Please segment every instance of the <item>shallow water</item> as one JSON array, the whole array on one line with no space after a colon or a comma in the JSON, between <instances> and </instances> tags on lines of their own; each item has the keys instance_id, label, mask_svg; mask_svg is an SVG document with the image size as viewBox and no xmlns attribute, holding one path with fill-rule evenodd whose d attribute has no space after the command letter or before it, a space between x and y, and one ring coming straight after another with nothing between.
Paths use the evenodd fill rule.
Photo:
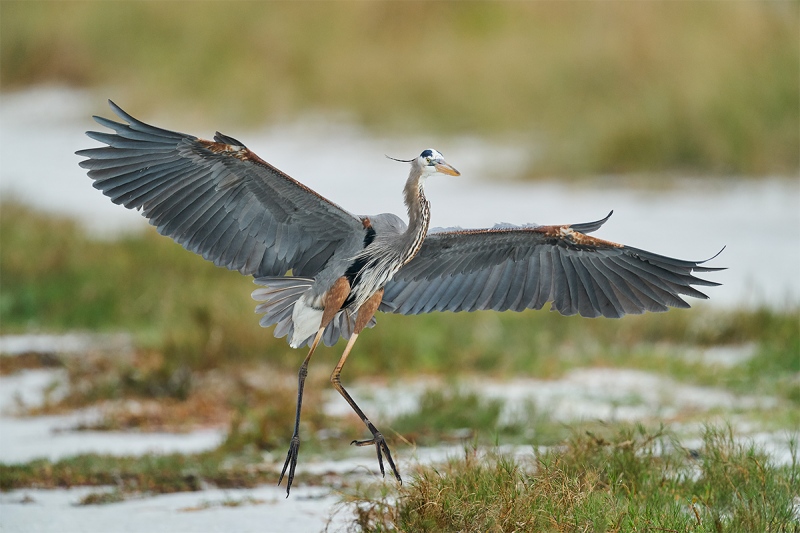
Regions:
<instances>
[{"instance_id":1,"label":"shallow water","mask_svg":"<svg viewBox=\"0 0 800 533\"><path fill-rule=\"evenodd\" d=\"M689 177L665 179L663 189L644 189L627 186L620 180L602 177L578 184L564 184L557 180L529 183L507 181L520 174L530 159L522 146L472 138L416 139L376 136L349 124L332 124L316 119L251 131L227 131L265 159L352 212L366 214L385 212L405 213L400 193L407 169L383 157L383 153L408 158L430 145L436 145L463 174L460 178L445 177L428 180L427 195L432 204L434 226L487 227L499 222L552 224L583 222L600 218L614 208L614 215L597 236L667 255L696 260L710 257L726 245L725 251L710 264L730 269L707 276L724 286L708 289L711 306L766 305L777 307L798 304L800 294L800 182L797 178L696 180ZM38 89L3 95L0 104L0 192L46 210L75 216L95 234L107 237L145 227L145 222L138 214L115 205L96 190L77 163L76 150L98 145L83 135L86 129L103 129L90 120L90 114L113 115L103 99L91 97L86 93L59 89ZM188 130L179 120L141 117L171 129ZM206 138L214 131L193 131Z\"/></svg>"},{"instance_id":2,"label":"shallow water","mask_svg":"<svg viewBox=\"0 0 800 533\"><path fill-rule=\"evenodd\" d=\"M103 488L77 488L62 490L29 490L13 491L0 494L0 531L28 531L42 533L104 532L109 533L210 533L235 531L241 533L302 533L322 531L328 522L338 498L327 489L298 487L292 491L292 498L285 500L285 490L278 487L265 486L254 489L220 490L216 489L163 495L102 505L81 506L76 504L88 494L102 492ZM344 515L331 522L329 531L343 531Z\"/></svg>"},{"instance_id":3,"label":"shallow water","mask_svg":"<svg viewBox=\"0 0 800 533\"><path fill-rule=\"evenodd\" d=\"M129 455L139 455L151 452L158 453L194 453L216 448L226 436L222 429L203 429L183 434L160 432L86 431L75 431L77 427L95 422L102 414L94 409L82 410L63 415L28 417L12 416L23 409L42 405L45 391L49 392L52 401L56 399L66 379L66 372L62 369L38 369L22 371L12 375L0 377L0 461L7 463L21 463L40 458L54 460L85 453L98 453L118 456Z\"/></svg>"}]
</instances>

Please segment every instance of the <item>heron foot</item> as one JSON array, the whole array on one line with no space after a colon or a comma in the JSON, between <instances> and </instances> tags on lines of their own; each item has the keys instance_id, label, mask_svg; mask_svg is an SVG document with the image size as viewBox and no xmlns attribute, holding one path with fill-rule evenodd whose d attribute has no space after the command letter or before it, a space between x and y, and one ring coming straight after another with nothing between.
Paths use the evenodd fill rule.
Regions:
<instances>
[{"instance_id":1,"label":"heron foot","mask_svg":"<svg viewBox=\"0 0 800 533\"><path fill-rule=\"evenodd\" d=\"M288 466L289 468L289 472L287 482L287 486L286 497L288 498L293 481L297 462L300 442L299 436L296 433L291 439L289 448L286 460L279 478L278 485L280 485L283 479Z\"/></svg>"},{"instance_id":2,"label":"heron foot","mask_svg":"<svg viewBox=\"0 0 800 533\"><path fill-rule=\"evenodd\" d=\"M383 461L383 456L385 456L392 470L392 472L398 481L402 484L402 480L398 470L396 467L385 439L379 431L373 429L373 438L368 440L353 440L350 445L363 446L375 445L381 474L385 478L385 473Z\"/></svg>"}]
</instances>

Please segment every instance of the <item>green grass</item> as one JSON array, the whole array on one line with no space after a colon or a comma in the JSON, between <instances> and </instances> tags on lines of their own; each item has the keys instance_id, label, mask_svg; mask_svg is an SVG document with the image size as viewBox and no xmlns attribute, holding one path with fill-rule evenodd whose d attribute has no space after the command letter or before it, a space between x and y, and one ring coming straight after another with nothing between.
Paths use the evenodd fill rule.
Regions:
<instances>
[{"instance_id":1,"label":"green grass","mask_svg":"<svg viewBox=\"0 0 800 533\"><path fill-rule=\"evenodd\" d=\"M0 90L9 91L52 82L96 89L99 111L105 97L112 97L138 116L179 116L183 122L235 133L235 126L287 121L309 112L343 115L380 132L495 136L525 141L535 158L526 176L677 172L759 175L796 174L800 168L800 49L800 4L793 0L768 2L663 2L659 3L511 2L429 3L317 2L175 3L5 0L0 5Z\"/></svg>"},{"instance_id":2,"label":"green grass","mask_svg":"<svg viewBox=\"0 0 800 533\"><path fill-rule=\"evenodd\" d=\"M567 532L576 531L616 532L631 531L706 532L797 531L800 526L794 503L800 487L796 445L793 465L776 465L757 447L738 442L730 430L707 428L700 450L685 450L662 430L652 432L640 427L614 427L602 434L576 433L564 446L545 450L534 457L483 456L468 448L463 458L450 460L447 464L421 467L409 482L398 488L384 484L361 487L345 496L359 531L513 532L518 531Z\"/></svg>"},{"instance_id":3,"label":"green grass","mask_svg":"<svg viewBox=\"0 0 800 533\"><path fill-rule=\"evenodd\" d=\"M202 260L154 232L123 238L115 243L90 240L69 220L35 214L16 204L4 203L0 208L0 240L3 244L0 256L0 324L4 332L32 330L63 331L75 329L90 329L100 331L126 330L136 332L140 346L157 345L165 354L165 361L175 366L189 365L193 368L208 368L239 358L240 349L250 343L243 356L254 359L271 350L279 350L284 357L290 350L280 342L269 342L270 336L260 331L249 295L255 287L251 281L235 272L226 271Z\"/></svg>"},{"instance_id":4,"label":"green grass","mask_svg":"<svg viewBox=\"0 0 800 533\"><path fill-rule=\"evenodd\" d=\"M500 414L505 403L501 400L484 398L474 392L464 392L459 390L432 388L422 394L419 407L416 411L397 417L391 424L392 431L402 434L404 438L418 445L428 445L445 441L449 439L462 440L480 432L484 434L500 432L504 433L513 432L518 428L498 428Z\"/></svg>"},{"instance_id":5,"label":"green grass","mask_svg":"<svg viewBox=\"0 0 800 533\"><path fill-rule=\"evenodd\" d=\"M130 456L121 457L92 454L80 455L56 461L41 459L18 465L0 464L0 489L5 491L20 488L66 488L76 486L114 486L125 495L143 493L158 494L201 490L206 482L221 488L246 488L273 481L274 472L263 464L263 460L259 454L232 455L219 450L197 454L177 454Z\"/></svg>"},{"instance_id":6,"label":"green grass","mask_svg":"<svg viewBox=\"0 0 800 533\"><path fill-rule=\"evenodd\" d=\"M483 446L502 444L531 444L537 446L559 445L573 432L579 429L592 430L604 426L604 422L596 420L573 420L569 424L553 419L549 413L541 409L531 400L525 401L505 418L501 416L506 407L506 401L498 398L488 398L473 390L453 385L429 388L421 394L417 408L385 422L376 422L379 426L387 428L386 433L400 435L393 440L420 446L436 446L444 443L465 442Z\"/></svg>"}]
</instances>

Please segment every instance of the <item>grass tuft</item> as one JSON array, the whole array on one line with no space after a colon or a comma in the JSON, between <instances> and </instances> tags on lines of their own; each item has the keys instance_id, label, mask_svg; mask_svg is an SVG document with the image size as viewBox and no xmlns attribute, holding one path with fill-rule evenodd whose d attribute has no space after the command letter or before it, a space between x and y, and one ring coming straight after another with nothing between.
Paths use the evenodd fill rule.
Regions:
<instances>
[{"instance_id":1,"label":"grass tuft","mask_svg":"<svg viewBox=\"0 0 800 533\"><path fill-rule=\"evenodd\" d=\"M406 439L419 445L423 445L450 440L460 440L471 439L478 433L494 433L499 430L499 418L504 404L502 400L484 398L477 393L441 388L430 388L421 395L419 409L398 417L391 424L393 430L403 435Z\"/></svg>"},{"instance_id":2,"label":"grass tuft","mask_svg":"<svg viewBox=\"0 0 800 533\"><path fill-rule=\"evenodd\" d=\"M212 484L220 488L253 487L270 479L272 475L271 469L264 468L260 455L247 455L233 456L217 451L189 455L177 454L156 455L150 454L137 457L121 457L92 454L80 455L56 461L41 459L18 465L0 465L0 489L5 491L20 488L67 488L75 486L113 486L125 494L146 493L169 493L201 490L205 484Z\"/></svg>"},{"instance_id":3,"label":"grass tuft","mask_svg":"<svg viewBox=\"0 0 800 533\"><path fill-rule=\"evenodd\" d=\"M676 443L663 428L651 432L642 427L609 427L604 435L588 433L576 434L562 447L545 449L534 457L514 458L499 454L485 456L472 449L443 465L421 467L410 482L396 490L379 492L365 488L345 499L354 510L354 522L360 531L435 531L483 532L528 531L690 531L703 532L796 531L800 524L793 507L800 486L795 468L774 464L766 454L752 445L737 442L731 430L707 427L700 450L686 450Z\"/></svg>"},{"instance_id":4,"label":"grass tuft","mask_svg":"<svg viewBox=\"0 0 800 533\"><path fill-rule=\"evenodd\" d=\"M102 505L114 503L118 503L125 500L125 495L118 488L110 491L102 491L92 492L81 498L78 504L83 506L88 505Z\"/></svg>"}]
</instances>

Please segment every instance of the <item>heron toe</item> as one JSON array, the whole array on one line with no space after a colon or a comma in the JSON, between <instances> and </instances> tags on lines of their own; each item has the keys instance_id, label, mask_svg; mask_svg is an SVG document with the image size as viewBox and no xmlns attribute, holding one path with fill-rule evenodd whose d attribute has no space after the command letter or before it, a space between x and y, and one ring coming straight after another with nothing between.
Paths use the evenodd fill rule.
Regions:
<instances>
[{"instance_id":1,"label":"heron toe","mask_svg":"<svg viewBox=\"0 0 800 533\"><path fill-rule=\"evenodd\" d=\"M383 463L383 455L385 455L394 475L398 481L402 484L402 479L394 462L389 448L383 436L378 430L373 433L373 438L368 440L353 440L350 445L362 446L375 445L381 474L385 477L385 471Z\"/></svg>"},{"instance_id":2,"label":"heron toe","mask_svg":"<svg viewBox=\"0 0 800 533\"><path fill-rule=\"evenodd\" d=\"M283 479L288 466L289 469L289 473L287 481L287 498L288 498L293 481L297 462L300 442L299 436L294 435L291 440L286 460L283 467L279 478L278 485L280 485Z\"/></svg>"}]
</instances>

